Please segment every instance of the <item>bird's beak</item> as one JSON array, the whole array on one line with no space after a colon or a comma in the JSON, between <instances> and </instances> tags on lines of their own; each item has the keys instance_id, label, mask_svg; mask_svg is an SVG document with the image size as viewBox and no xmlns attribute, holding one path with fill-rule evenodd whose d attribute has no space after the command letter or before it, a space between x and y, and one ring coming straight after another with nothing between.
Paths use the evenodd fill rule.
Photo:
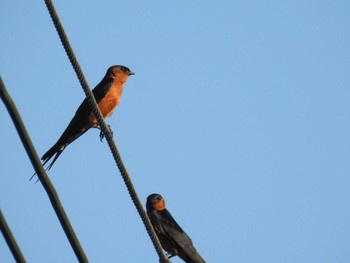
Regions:
<instances>
[{"instance_id":1,"label":"bird's beak","mask_svg":"<svg viewBox=\"0 0 350 263\"><path fill-rule=\"evenodd\" d=\"M130 70L129 77L131 75L135 75L135 73L131 71Z\"/></svg>"}]
</instances>

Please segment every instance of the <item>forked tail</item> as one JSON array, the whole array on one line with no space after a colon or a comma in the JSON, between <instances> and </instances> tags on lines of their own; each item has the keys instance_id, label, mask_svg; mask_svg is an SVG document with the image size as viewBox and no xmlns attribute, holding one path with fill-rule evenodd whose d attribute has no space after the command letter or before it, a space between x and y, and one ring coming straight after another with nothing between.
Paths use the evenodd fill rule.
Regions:
<instances>
[{"instance_id":1,"label":"forked tail","mask_svg":"<svg viewBox=\"0 0 350 263\"><path fill-rule=\"evenodd\" d=\"M66 146L57 145L57 143L52 147L43 155L41 159L43 162L43 164L41 165L45 166L45 164L49 162L49 161L54 155L54 159L51 162L47 167L45 170L46 171L50 170L53 165L57 159L63 151L64 150ZM31 176L30 180L37 174L35 173Z\"/></svg>"},{"instance_id":2,"label":"forked tail","mask_svg":"<svg viewBox=\"0 0 350 263\"><path fill-rule=\"evenodd\" d=\"M54 159L51 162L46 169L46 171L50 170L53 165L57 159L63 151L65 148L65 146L57 145L56 144L51 148L43 155L41 159L43 162L43 167L54 155Z\"/></svg>"},{"instance_id":3,"label":"forked tail","mask_svg":"<svg viewBox=\"0 0 350 263\"><path fill-rule=\"evenodd\" d=\"M68 145L79 137L91 128L91 124L80 123L78 118L74 117L66 129L56 143L43 155L41 159L43 162L42 166L43 165L44 167L46 163L48 163L51 158L54 157L45 170L46 171L50 170L53 165L57 159L61 154L66 147ZM36 173L29 179L31 180L36 174Z\"/></svg>"}]
</instances>

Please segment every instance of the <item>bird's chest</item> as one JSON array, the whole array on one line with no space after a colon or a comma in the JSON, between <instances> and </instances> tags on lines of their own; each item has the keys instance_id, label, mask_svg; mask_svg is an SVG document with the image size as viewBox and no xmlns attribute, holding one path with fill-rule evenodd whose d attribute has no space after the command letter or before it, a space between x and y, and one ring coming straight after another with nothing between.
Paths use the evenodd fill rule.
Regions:
<instances>
[{"instance_id":1,"label":"bird's chest","mask_svg":"<svg viewBox=\"0 0 350 263\"><path fill-rule=\"evenodd\" d=\"M111 88L104 98L98 103L99 108L102 114L103 118L106 118L112 114L115 108L116 108L120 101L123 88L122 86L116 86ZM89 122L93 124L97 124L97 121L95 116L92 112L89 117Z\"/></svg>"},{"instance_id":2,"label":"bird's chest","mask_svg":"<svg viewBox=\"0 0 350 263\"><path fill-rule=\"evenodd\" d=\"M117 106L119 104L122 92L122 88L118 89L119 88L114 88L110 90L106 95L98 104L101 112L104 118L105 118L112 114L112 113Z\"/></svg>"}]
</instances>

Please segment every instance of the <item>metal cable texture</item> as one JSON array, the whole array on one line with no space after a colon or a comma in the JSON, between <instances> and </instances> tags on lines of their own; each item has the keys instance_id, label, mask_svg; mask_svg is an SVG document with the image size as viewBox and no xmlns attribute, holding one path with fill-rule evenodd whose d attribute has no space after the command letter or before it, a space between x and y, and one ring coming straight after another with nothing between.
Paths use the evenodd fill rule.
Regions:
<instances>
[{"instance_id":1,"label":"metal cable texture","mask_svg":"<svg viewBox=\"0 0 350 263\"><path fill-rule=\"evenodd\" d=\"M45 190L54 209L64 231L73 249L78 260L83 263L88 262L87 258L75 233L73 229L62 205L55 189L45 171L43 167L36 151L32 143L22 120L12 99L8 93L2 80L0 76L0 95L11 117L16 128L23 145L34 168Z\"/></svg>"},{"instance_id":2,"label":"metal cable texture","mask_svg":"<svg viewBox=\"0 0 350 263\"><path fill-rule=\"evenodd\" d=\"M2 213L1 208L0 210L0 229L11 251L13 256L18 263L25 263L26 261L9 227Z\"/></svg>"},{"instance_id":3,"label":"metal cable texture","mask_svg":"<svg viewBox=\"0 0 350 263\"><path fill-rule=\"evenodd\" d=\"M96 117L101 130L104 134L119 170L132 200L151 240L161 262L166 263L170 262L167 256L163 252L161 245L142 205L135 189L122 160L111 133L104 120L99 109L95 99L88 85L78 62L71 47L68 39L51 0L44 0L62 44L72 65L82 87L87 97L89 105Z\"/></svg>"}]
</instances>

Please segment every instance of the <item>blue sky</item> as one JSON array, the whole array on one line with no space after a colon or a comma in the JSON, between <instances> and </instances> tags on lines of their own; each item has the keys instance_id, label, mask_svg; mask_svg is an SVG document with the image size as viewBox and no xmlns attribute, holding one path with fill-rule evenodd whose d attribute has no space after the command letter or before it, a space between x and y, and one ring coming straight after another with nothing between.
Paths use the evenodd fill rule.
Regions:
<instances>
[{"instance_id":1,"label":"blue sky","mask_svg":"<svg viewBox=\"0 0 350 263\"><path fill-rule=\"evenodd\" d=\"M350 175L350 73L350 3L342 1L179 1L175 3L164 1L101 1L94 3L88 1L56 2L55 6L91 88L101 80L109 66L119 64L127 66L136 73L126 84L121 103L115 112L107 121L112 127L116 143L143 203L150 193L161 193L166 200L168 209L192 239L197 249L208 262L251 262L272 263L349 262L350 258ZM1 1L0 6L0 73L21 114L33 142L40 156L54 144L74 114L84 95L61 45L43 2ZM91 130L65 149L49 174L90 262L157 262L157 256L129 197L106 143L99 143L99 130ZM33 170L4 106L0 102L0 155L0 206L28 262L76 262L75 256L41 185L28 181ZM4 240L0 237L0 262L14 262ZM172 263L183 262L173 257Z\"/></svg>"}]
</instances>

